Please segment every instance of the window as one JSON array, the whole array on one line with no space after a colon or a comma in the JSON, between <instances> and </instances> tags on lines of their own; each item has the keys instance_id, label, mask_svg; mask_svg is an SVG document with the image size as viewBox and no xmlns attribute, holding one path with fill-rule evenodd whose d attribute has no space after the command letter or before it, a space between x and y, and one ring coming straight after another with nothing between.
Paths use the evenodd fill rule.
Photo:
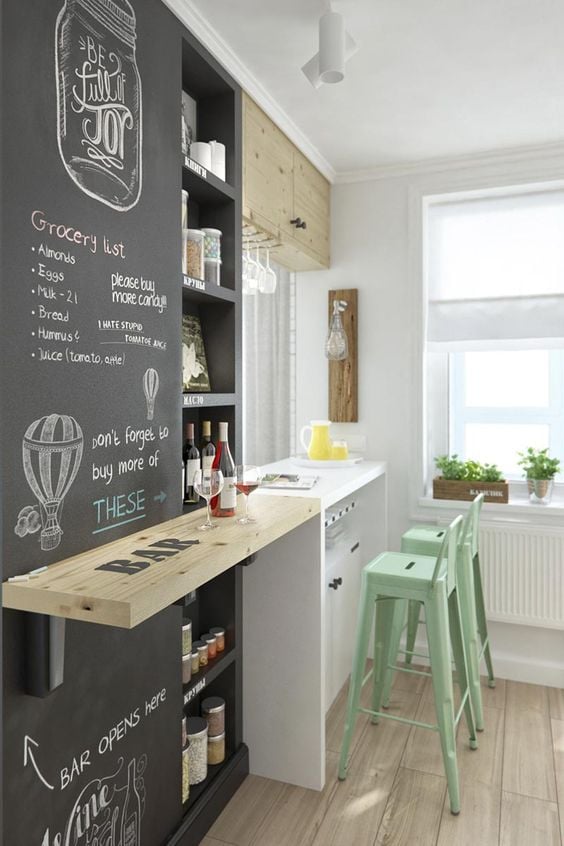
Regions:
<instances>
[{"instance_id":1,"label":"window","mask_svg":"<svg viewBox=\"0 0 564 846\"><path fill-rule=\"evenodd\" d=\"M434 456L446 451L463 457L498 465L509 479L522 479L517 453L529 447L549 447L552 454L564 460L564 190L561 183L510 191L429 198L426 204L425 241L427 296L427 417L428 479L434 475Z\"/></svg>"}]
</instances>

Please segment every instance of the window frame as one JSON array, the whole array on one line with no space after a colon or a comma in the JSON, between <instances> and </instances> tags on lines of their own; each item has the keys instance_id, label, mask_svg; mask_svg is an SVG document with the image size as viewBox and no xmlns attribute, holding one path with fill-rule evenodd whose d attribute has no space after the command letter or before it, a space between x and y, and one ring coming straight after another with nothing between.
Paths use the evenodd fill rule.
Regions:
<instances>
[{"instance_id":1,"label":"window frame","mask_svg":"<svg viewBox=\"0 0 564 846\"><path fill-rule=\"evenodd\" d=\"M445 451L448 445L447 437L440 446L437 439L432 437L431 428L441 432L441 424L436 421L438 410L430 405L433 394L444 402L448 397L448 380L442 392L429 388L428 355L426 347L427 262L426 247L426 206L442 199L468 196L468 192L482 191L489 194L493 191L507 192L516 187L530 186L532 190L544 184L549 186L562 182L563 150L552 153L497 157L490 161L469 160L466 167L460 162L442 170L435 168L417 173L406 181L408 251L407 256L407 271L410 296L407 317L410 330L409 416L413 422L407 469L410 519L418 520L436 519L440 513L452 514L452 505L433 500L431 494L433 456ZM531 505L525 498L526 485L522 483L510 483L510 504L502 506L486 503L485 512L495 512L499 521L509 520L527 523L541 519L545 522L561 521L564 511L564 485L556 485L552 507ZM519 498L512 502L515 492ZM518 486L524 491L521 497Z\"/></svg>"}]
</instances>

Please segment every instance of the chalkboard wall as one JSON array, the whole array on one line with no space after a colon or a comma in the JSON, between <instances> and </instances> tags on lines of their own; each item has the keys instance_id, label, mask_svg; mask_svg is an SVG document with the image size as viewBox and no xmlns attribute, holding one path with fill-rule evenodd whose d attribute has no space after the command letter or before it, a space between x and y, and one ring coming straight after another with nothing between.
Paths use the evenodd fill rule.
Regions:
<instances>
[{"instance_id":1,"label":"chalkboard wall","mask_svg":"<svg viewBox=\"0 0 564 846\"><path fill-rule=\"evenodd\" d=\"M27 572L177 515L180 510L180 126L181 26L158 0L8 0L2 5L2 283L0 292L2 540L3 579ZM44 701L23 693L23 614L4 613L4 843L14 846L55 846L96 842L101 846L159 846L180 816L180 616L174 607L130 633L77 623L67 624L65 684Z\"/></svg>"}]
</instances>

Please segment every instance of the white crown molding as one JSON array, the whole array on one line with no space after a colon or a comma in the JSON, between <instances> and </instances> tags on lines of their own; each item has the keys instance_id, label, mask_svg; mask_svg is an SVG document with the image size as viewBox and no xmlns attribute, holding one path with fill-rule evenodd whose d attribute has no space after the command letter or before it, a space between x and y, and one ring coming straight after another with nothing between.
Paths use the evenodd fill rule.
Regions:
<instances>
[{"instance_id":1,"label":"white crown molding","mask_svg":"<svg viewBox=\"0 0 564 846\"><path fill-rule=\"evenodd\" d=\"M279 105L225 41L194 6L189 0L163 0L164 4L179 18L194 35L225 68L238 83L258 104L290 139L330 182L335 182L336 172L328 161Z\"/></svg>"},{"instance_id":2,"label":"white crown molding","mask_svg":"<svg viewBox=\"0 0 564 846\"><path fill-rule=\"evenodd\" d=\"M458 170L469 168L518 164L547 157L564 157L564 141L541 145L499 149L471 155L434 158L402 163L394 163L367 169L336 173L335 184L345 184L372 181L390 178L397 178Z\"/></svg>"}]
</instances>

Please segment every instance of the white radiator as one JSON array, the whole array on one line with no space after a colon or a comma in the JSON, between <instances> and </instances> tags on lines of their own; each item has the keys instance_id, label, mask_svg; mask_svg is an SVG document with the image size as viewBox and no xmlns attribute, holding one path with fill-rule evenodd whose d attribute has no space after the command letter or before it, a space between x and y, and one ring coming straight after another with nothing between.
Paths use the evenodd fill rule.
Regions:
<instances>
[{"instance_id":1,"label":"white radiator","mask_svg":"<svg viewBox=\"0 0 564 846\"><path fill-rule=\"evenodd\" d=\"M547 628L564 629L564 530L556 530L543 526L524 526L512 527L505 524L486 524L482 522L480 541L483 586L488 619Z\"/></svg>"}]
</instances>

